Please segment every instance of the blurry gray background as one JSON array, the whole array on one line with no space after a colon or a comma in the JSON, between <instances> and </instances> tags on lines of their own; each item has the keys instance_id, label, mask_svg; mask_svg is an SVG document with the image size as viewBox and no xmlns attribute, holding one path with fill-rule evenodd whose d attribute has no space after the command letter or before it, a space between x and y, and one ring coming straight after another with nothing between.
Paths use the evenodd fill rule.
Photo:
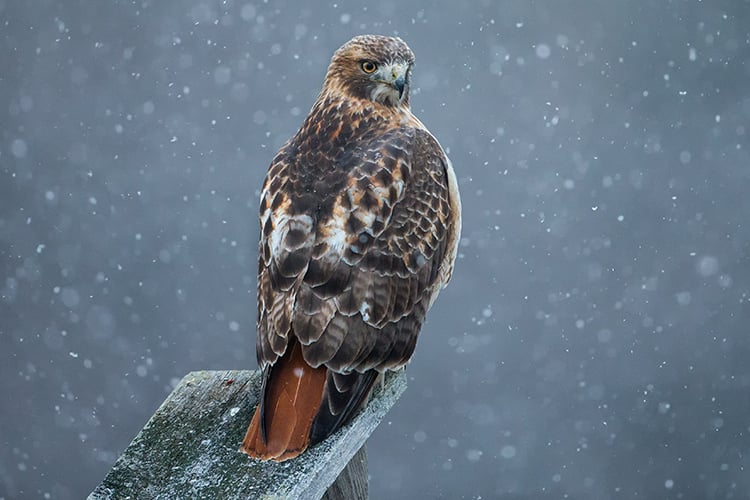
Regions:
<instances>
[{"instance_id":1,"label":"blurry gray background","mask_svg":"<svg viewBox=\"0 0 750 500\"><path fill-rule=\"evenodd\" d=\"M180 377L192 370L254 368L255 287L258 189L275 150L297 130L318 92L332 51L356 33L400 34L415 52L413 109L450 152L464 196L464 232L454 280L432 309L409 370L410 388L369 442L372 498L750 498L750 223L750 154L750 4L747 0L647 2L576 1L304 3L231 1L0 1L0 498L82 498L95 486Z\"/></svg>"}]
</instances>

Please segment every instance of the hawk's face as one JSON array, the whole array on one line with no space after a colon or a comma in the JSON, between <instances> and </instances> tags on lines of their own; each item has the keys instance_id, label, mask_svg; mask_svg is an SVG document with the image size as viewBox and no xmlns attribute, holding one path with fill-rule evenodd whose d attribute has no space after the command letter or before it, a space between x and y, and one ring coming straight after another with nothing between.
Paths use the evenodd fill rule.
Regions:
<instances>
[{"instance_id":1,"label":"hawk's face","mask_svg":"<svg viewBox=\"0 0 750 500\"><path fill-rule=\"evenodd\" d=\"M400 38L374 35L363 35L352 39L335 52L329 67L324 87L330 90L342 93L347 96L370 100L386 106L408 106L408 102L411 67L414 61L414 54Z\"/></svg>"}]
</instances>

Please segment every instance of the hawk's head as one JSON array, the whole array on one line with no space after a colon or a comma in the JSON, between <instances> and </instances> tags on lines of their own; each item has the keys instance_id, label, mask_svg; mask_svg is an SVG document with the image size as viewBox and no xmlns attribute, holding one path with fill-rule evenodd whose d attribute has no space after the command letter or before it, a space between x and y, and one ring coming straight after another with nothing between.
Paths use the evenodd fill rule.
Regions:
<instances>
[{"instance_id":1,"label":"hawk's head","mask_svg":"<svg viewBox=\"0 0 750 500\"><path fill-rule=\"evenodd\" d=\"M336 51L329 66L324 87L329 91L342 93L347 96L370 100L388 106L409 106L409 90L411 67L414 61L414 54L404 41L396 37L373 35L361 35L353 38Z\"/></svg>"}]
</instances>

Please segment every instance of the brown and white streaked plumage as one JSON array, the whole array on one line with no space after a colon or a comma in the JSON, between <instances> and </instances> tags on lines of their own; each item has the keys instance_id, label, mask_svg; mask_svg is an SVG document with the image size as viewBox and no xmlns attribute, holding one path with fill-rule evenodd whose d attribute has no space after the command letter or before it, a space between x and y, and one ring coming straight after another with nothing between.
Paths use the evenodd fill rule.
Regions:
<instances>
[{"instance_id":1,"label":"brown and white streaked plumage","mask_svg":"<svg viewBox=\"0 0 750 500\"><path fill-rule=\"evenodd\" d=\"M282 147L271 163L261 194L258 287L257 358L263 373L262 398L243 441L242 451L258 459L282 461L297 456L308 447L323 440L351 419L366 401L379 373L404 366L411 357L426 313L451 276L460 234L460 202L455 173L441 146L409 109L409 87L413 53L400 38L366 35L353 38L335 52L326 75L323 89L298 133Z\"/></svg>"}]
</instances>

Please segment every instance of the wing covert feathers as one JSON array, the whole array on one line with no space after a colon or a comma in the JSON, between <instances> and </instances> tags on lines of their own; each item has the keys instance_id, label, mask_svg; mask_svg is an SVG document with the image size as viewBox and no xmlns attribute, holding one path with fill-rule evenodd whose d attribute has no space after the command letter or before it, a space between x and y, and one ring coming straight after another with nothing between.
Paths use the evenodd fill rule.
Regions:
<instances>
[{"instance_id":1,"label":"wing covert feathers","mask_svg":"<svg viewBox=\"0 0 750 500\"><path fill-rule=\"evenodd\" d=\"M304 359L313 367L324 365L337 372L398 369L409 360L426 313L438 293L450 277L456 247L458 223L451 213L457 202L452 195L450 164L437 141L426 130L399 126L365 137L351 137L351 143L360 145L340 157L314 156L315 163L300 165L306 155L299 156L304 136L293 139L275 158L261 194L261 233L258 287L258 360L261 367L271 364L284 352L292 335L301 341Z\"/></svg>"}]
</instances>

